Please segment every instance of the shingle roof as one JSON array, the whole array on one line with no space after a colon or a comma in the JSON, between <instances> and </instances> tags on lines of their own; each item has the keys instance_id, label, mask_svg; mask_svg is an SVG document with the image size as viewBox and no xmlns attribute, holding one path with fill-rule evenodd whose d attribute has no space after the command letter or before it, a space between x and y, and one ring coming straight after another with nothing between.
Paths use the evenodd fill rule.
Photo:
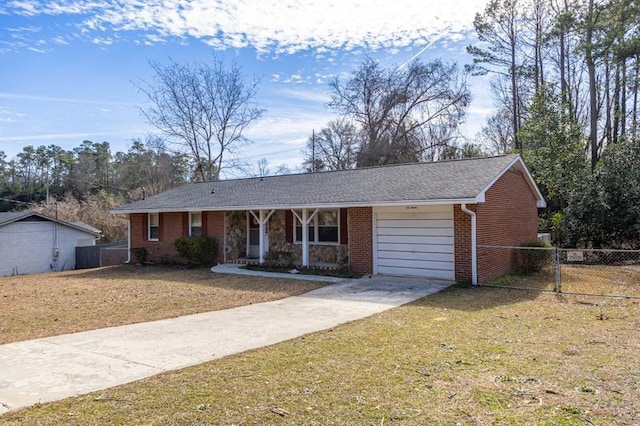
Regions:
<instances>
[{"instance_id":1,"label":"shingle roof","mask_svg":"<svg viewBox=\"0 0 640 426\"><path fill-rule=\"evenodd\" d=\"M29 212L0 212L0 226L19 220L24 217L27 217L29 214Z\"/></svg>"},{"instance_id":2,"label":"shingle roof","mask_svg":"<svg viewBox=\"0 0 640 426\"><path fill-rule=\"evenodd\" d=\"M114 209L115 213L158 211L216 210L271 208L294 208L331 206L388 205L405 203L424 204L453 200L475 202L494 181L516 163L524 169L524 164L518 154L485 158L385 166L349 170L250 178L209 182L193 183ZM532 180L532 191L539 193Z\"/></svg>"},{"instance_id":3,"label":"shingle roof","mask_svg":"<svg viewBox=\"0 0 640 426\"><path fill-rule=\"evenodd\" d=\"M0 227L34 216L40 219L59 223L60 225L76 229L95 235L100 235L101 231L83 222L78 222L70 223L55 219L42 214L29 211L20 211L18 212L0 212Z\"/></svg>"}]
</instances>

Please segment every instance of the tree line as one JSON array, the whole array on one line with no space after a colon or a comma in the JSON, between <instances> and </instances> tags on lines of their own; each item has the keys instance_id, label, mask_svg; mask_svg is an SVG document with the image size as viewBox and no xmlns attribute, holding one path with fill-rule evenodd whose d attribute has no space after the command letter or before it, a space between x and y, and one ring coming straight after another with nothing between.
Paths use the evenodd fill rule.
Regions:
<instances>
[{"instance_id":1,"label":"tree line","mask_svg":"<svg viewBox=\"0 0 640 426\"><path fill-rule=\"evenodd\" d=\"M578 246L640 248L640 157L638 96L640 79L640 2L632 0L492 0L473 22L480 43L467 47L474 63L467 69L475 75L492 75L492 90L498 111L489 118L478 139L497 153L520 152L546 195L549 206L542 215L541 228L552 232L556 243L571 247Z\"/></svg>"},{"instance_id":2,"label":"tree line","mask_svg":"<svg viewBox=\"0 0 640 426\"><path fill-rule=\"evenodd\" d=\"M162 192L185 183L189 175L187 155L168 150L164 141L156 136L148 136L145 141L134 140L127 152L112 153L109 142L84 141L77 147L68 151L56 145L26 146L11 160L0 150L0 211L29 209L70 222L80 220L102 230L107 242L126 238L126 221L110 214L111 209L126 202Z\"/></svg>"},{"instance_id":3,"label":"tree line","mask_svg":"<svg viewBox=\"0 0 640 426\"><path fill-rule=\"evenodd\" d=\"M146 141L134 140L127 152L112 153L109 142L94 142L86 140L71 150L66 150L56 145L34 147L30 145L26 146L12 159L8 159L6 154L0 150L0 194L3 199L0 209L4 211L13 208L8 203L31 203L46 201L47 195L58 197L69 195L81 200L93 193L104 191L130 199L138 197L143 188L148 195L159 193L185 183L188 177L188 163L186 155L167 150L165 142L151 135Z\"/></svg>"}]
</instances>

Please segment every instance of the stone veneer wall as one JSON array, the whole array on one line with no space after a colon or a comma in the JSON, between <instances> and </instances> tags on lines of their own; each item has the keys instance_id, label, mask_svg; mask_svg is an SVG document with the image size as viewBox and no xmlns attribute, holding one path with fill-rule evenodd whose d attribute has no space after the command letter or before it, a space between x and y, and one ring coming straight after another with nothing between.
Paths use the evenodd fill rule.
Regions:
<instances>
[{"instance_id":1,"label":"stone veneer wall","mask_svg":"<svg viewBox=\"0 0 640 426\"><path fill-rule=\"evenodd\" d=\"M237 260L239 258L243 258L246 256L247 244L247 235L246 212L244 211L225 212L225 238L226 260L229 261Z\"/></svg>"},{"instance_id":2,"label":"stone veneer wall","mask_svg":"<svg viewBox=\"0 0 640 426\"><path fill-rule=\"evenodd\" d=\"M233 261L246 256L246 211L227 212L226 222L227 226L226 240L227 254L227 261ZM294 264L301 264L302 260L302 245L286 242L286 223L284 210L278 210L271 217L269 221L269 252L283 252L292 253ZM334 263L339 265L347 265L347 245L315 245L311 244L309 248L309 257L310 263Z\"/></svg>"}]
</instances>

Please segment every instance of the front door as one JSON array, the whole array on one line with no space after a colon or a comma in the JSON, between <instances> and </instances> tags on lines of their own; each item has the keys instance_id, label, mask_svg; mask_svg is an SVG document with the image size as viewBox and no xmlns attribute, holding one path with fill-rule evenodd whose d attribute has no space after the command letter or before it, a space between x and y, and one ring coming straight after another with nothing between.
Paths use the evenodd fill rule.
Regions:
<instances>
[{"instance_id":1,"label":"front door","mask_svg":"<svg viewBox=\"0 0 640 426\"><path fill-rule=\"evenodd\" d=\"M248 254L247 252L249 258L259 258L259 224L257 220L253 217L254 216L247 211L247 219L248 227L247 231L248 239ZM267 226L265 226L264 244L265 248L265 253L268 252L268 237Z\"/></svg>"}]
</instances>

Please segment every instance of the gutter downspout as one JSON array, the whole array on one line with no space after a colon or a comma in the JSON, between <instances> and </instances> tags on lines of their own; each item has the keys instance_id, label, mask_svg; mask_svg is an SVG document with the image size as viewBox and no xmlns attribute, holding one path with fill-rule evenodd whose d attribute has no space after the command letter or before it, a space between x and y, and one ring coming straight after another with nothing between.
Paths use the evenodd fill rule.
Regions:
<instances>
[{"instance_id":1,"label":"gutter downspout","mask_svg":"<svg viewBox=\"0 0 640 426\"><path fill-rule=\"evenodd\" d=\"M471 210L467 208L466 203L462 203L460 206L462 211L467 214L471 217L471 259L472 285L478 285L477 262L477 234L476 213Z\"/></svg>"},{"instance_id":2,"label":"gutter downspout","mask_svg":"<svg viewBox=\"0 0 640 426\"><path fill-rule=\"evenodd\" d=\"M127 215L128 221L127 240L128 249L127 252L127 259L126 263L129 264L131 263L131 229L130 214Z\"/></svg>"}]
</instances>

